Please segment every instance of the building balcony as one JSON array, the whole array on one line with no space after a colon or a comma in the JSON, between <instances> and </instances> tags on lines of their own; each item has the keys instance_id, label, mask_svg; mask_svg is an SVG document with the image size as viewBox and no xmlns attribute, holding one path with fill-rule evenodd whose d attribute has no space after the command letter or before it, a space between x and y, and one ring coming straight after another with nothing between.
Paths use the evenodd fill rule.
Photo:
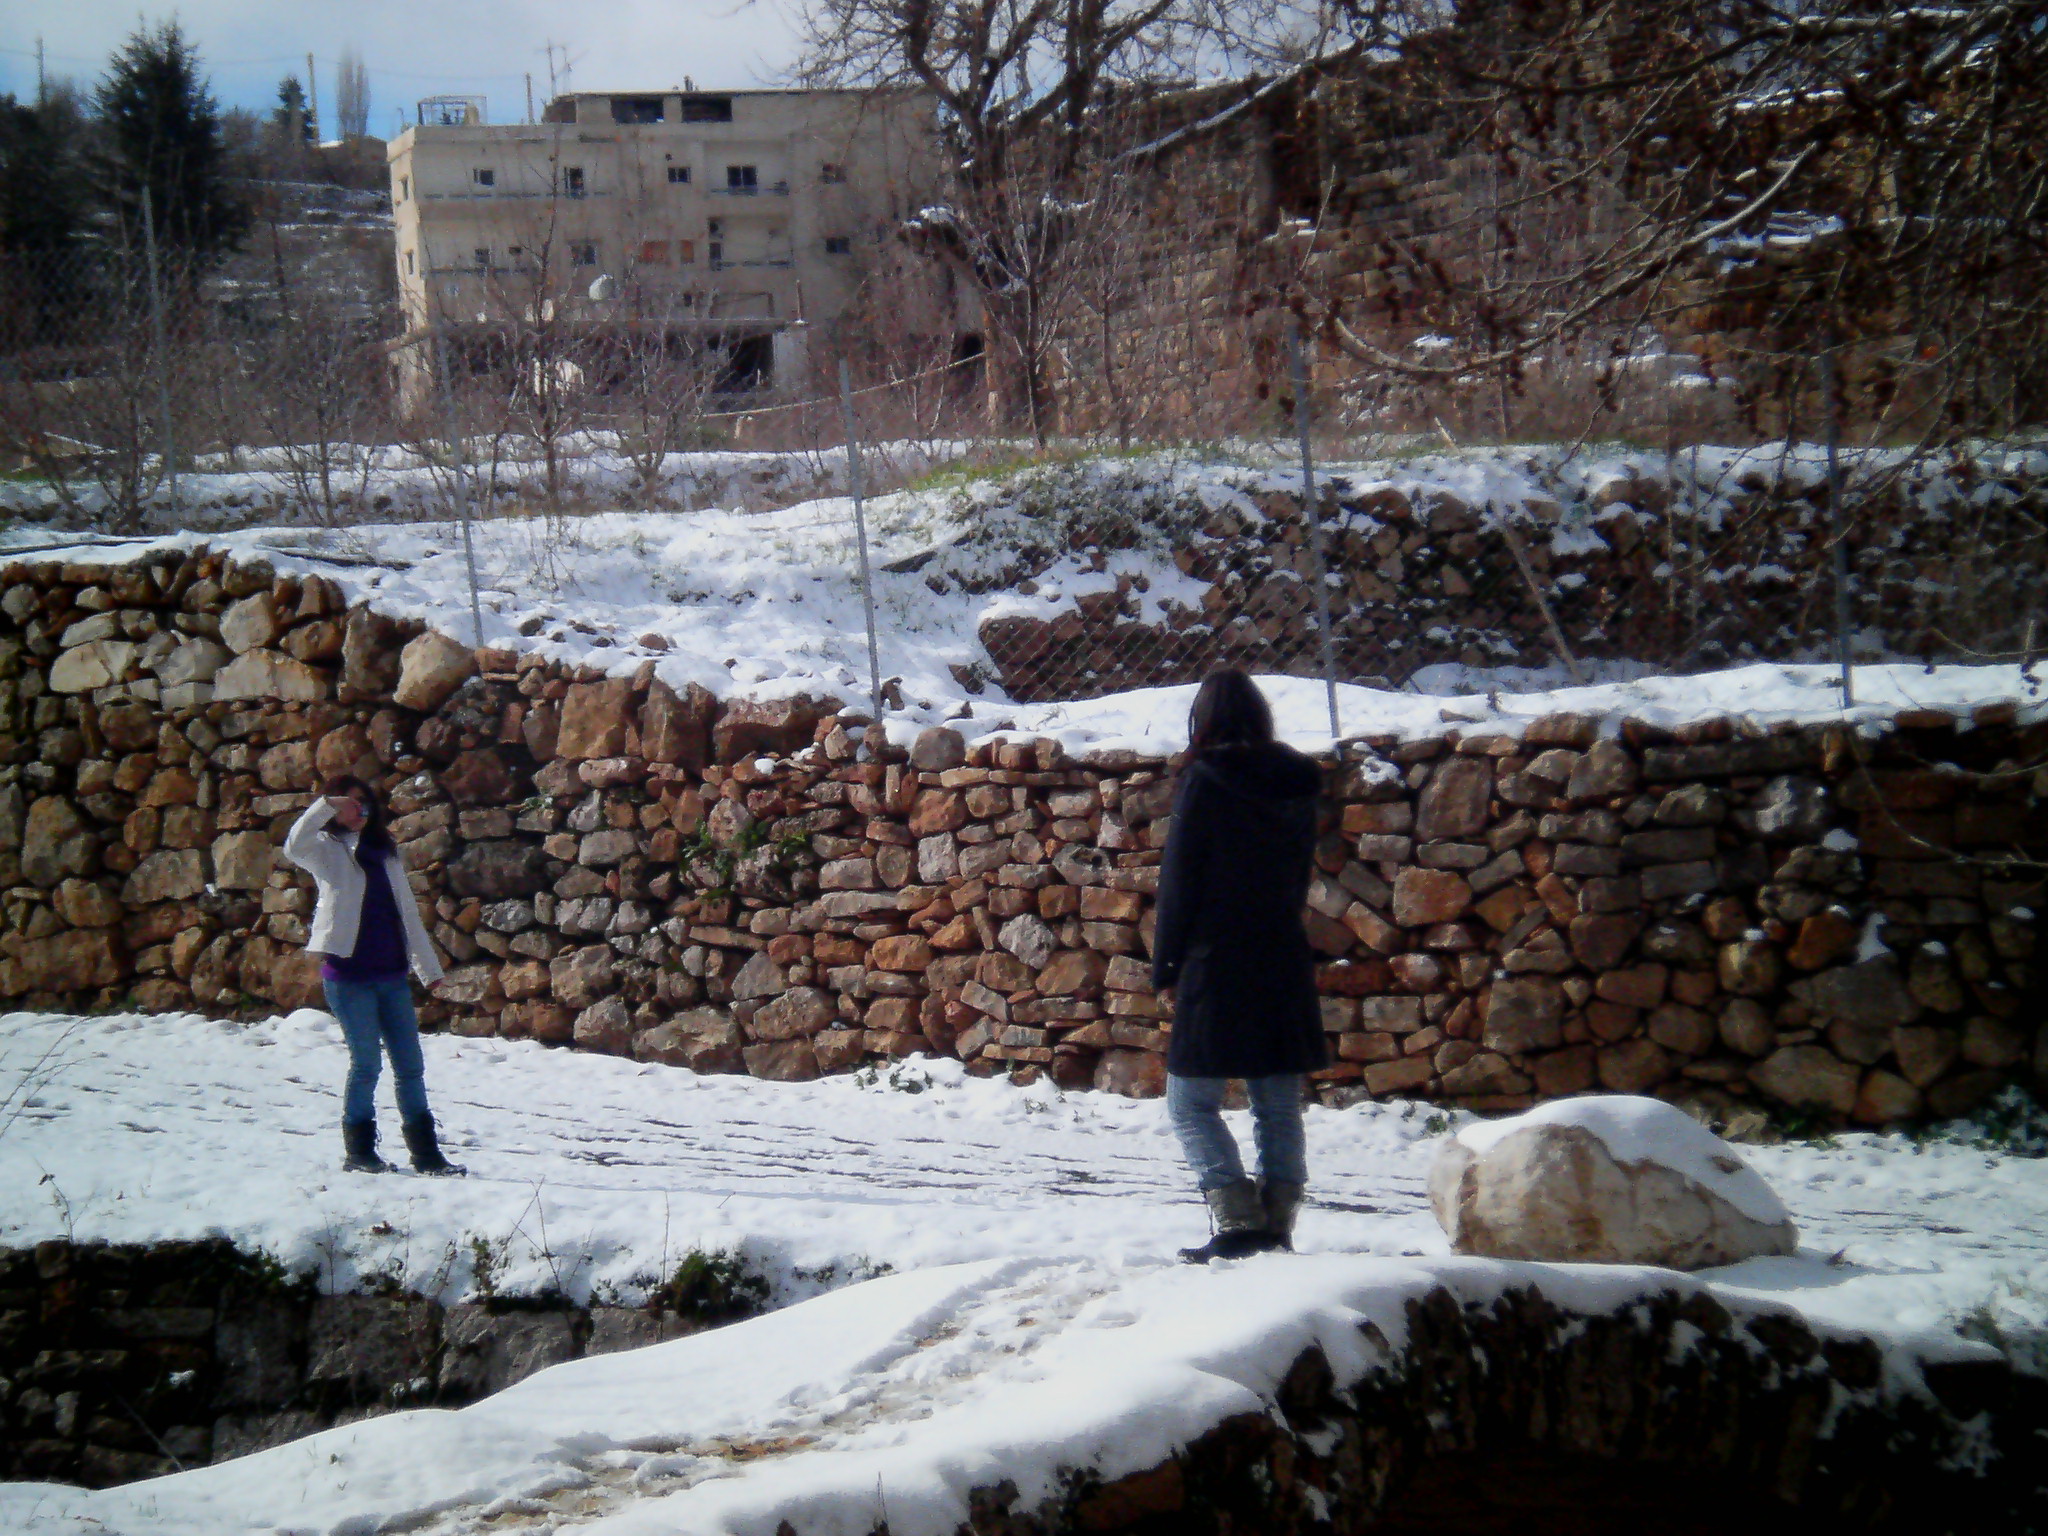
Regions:
<instances>
[{"instance_id":1,"label":"building balcony","mask_svg":"<svg viewBox=\"0 0 2048 1536\"><path fill-rule=\"evenodd\" d=\"M713 259L707 264L713 272L738 269L790 268L796 265L792 256L750 259Z\"/></svg>"},{"instance_id":2,"label":"building balcony","mask_svg":"<svg viewBox=\"0 0 2048 1536\"><path fill-rule=\"evenodd\" d=\"M712 186L704 189L707 195L734 197L753 197L763 195L787 197L790 192L789 183L784 180L765 186Z\"/></svg>"}]
</instances>

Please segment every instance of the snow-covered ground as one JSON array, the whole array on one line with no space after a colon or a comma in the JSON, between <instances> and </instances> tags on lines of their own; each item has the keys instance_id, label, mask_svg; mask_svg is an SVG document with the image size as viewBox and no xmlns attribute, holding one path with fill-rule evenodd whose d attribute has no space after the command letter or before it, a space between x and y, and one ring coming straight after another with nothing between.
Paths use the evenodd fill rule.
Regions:
<instances>
[{"instance_id":1,"label":"snow-covered ground","mask_svg":"<svg viewBox=\"0 0 2048 1536\"><path fill-rule=\"evenodd\" d=\"M1683 1279L1661 1271L1452 1260L1423 1199L1426 1171L1449 1121L1416 1104L1308 1110L1313 1192L1292 1256L1192 1272L1171 1259L1205 1224L1159 1103L967 1078L956 1063L911 1062L881 1075L783 1086L496 1040L427 1039L428 1082L466 1181L339 1175L336 1123L343 1052L332 1020L309 1011L250 1025L177 1017L4 1016L0 1031L0 1245L57 1237L130 1241L221 1233L343 1289L388 1278L456 1300L474 1285L472 1237L483 1240L498 1288L632 1301L689 1249L738 1252L801 1303L753 1322L632 1353L574 1362L461 1411L421 1410L347 1426L246 1459L104 1493L0 1485L0 1528L40 1533L431 1530L452 1535L570 1518L603 1532L770 1532L786 1517L810 1531L950 1532L966 1489L1012 1476L1029 1493L1062 1465L1116 1475L1149 1465L1228 1415L1254 1408L1302 1347L1319 1340L1342 1375L1368 1365L1356 1324L1368 1316L1398 1345L1404 1298L1441 1282L1477 1299L1534 1279L1573 1306L1618 1307L1646 1289L1701 1283L1736 1306L1793 1306L1819 1327L1870 1330L1922 1353L1972 1350L1956 1331L1972 1315L2020 1332L2048 1328L2048 1182L2041 1162L1878 1135L1744 1150L1799 1223L1801 1252Z\"/></svg>"},{"instance_id":2,"label":"snow-covered ground","mask_svg":"<svg viewBox=\"0 0 2048 1536\"><path fill-rule=\"evenodd\" d=\"M540 448L531 442L484 439L469 441L460 478L412 446L335 443L322 452L312 444L201 455L176 486L158 485L148 503L146 526L203 530L245 527L261 521L314 527L331 521L322 513L321 464L342 520L353 521L374 507L378 516L398 520L447 516L460 494L483 516L498 506L530 507L545 497L546 471ZM667 453L657 464L620 452L617 433L569 433L555 447L562 496L571 507L650 506L686 511L709 506L761 510L847 489L846 456L842 448L766 451L722 450ZM867 444L863 465L868 484L895 484L957 459L967 445L941 440ZM0 510L38 521L63 521L63 503L50 486L36 481L0 482ZM90 481L69 487L76 506L88 515L102 515L108 498Z\"/></svg>"}]
</instances>

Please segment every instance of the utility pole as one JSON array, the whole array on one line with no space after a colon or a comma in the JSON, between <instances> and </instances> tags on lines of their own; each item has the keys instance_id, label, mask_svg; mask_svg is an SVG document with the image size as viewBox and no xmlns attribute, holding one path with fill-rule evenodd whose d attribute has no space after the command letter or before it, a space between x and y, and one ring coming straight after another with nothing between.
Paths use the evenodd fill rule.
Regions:
<instances>
[{"instance_id":1,"label":"utility pole","mask_svg":"<svg viewBox=\"0 0 2048 1536\"><path fill-rule=\"evenodd\" d=\"M533 93L533 77L530 71L525 73L525 101L526 105L525 122L529 125L534 124Z\"/></svg>"},{"instance_id":2,"label":"utility pole","mask_svg":"<svg viewBox=\"0 0 2048 1536\"><path fill-rule=\"evenodd\" d=\"M314 55L309 51L306 56L307 74L308 120L312 141L316 147L320 141L317 84Z\"/></svg>"},{"instance_id":3,"label":"utility pole","mask_svg":"<svg viewBox=\"0 0 2048 1536\"><path fill-rule=\"evenodd\" d=\"M39 108L46 104L46 77L43 38L39 33L36 40L37 82L37 104Z\"/></svg>"}]
</instances>

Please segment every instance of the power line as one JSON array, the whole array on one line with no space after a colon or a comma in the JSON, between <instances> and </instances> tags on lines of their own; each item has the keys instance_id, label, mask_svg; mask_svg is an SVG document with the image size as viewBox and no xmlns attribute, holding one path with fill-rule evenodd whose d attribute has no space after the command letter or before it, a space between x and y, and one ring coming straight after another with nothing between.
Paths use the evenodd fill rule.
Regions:
<instances>
[{"instance_id":1,"label":"power line","mask_svg":"<svg viewBox=\"0 0 2048 1536\"><path fill-rule=\"evenodd\" d=\"M367 66L373 74L402 79L468 81L504 81L521 79L519 72L467 74L450 71L423 72L390 68L369 62ZM207 69L226 69L296 63L304 56L295 53L226 60L201 58ZM16 48L0 45L0 52L27 59L44 58L51 61L95 65L107 62L104 58ZM338 63L338 58L316 57L316 63L328 68Z\"/></svg>"}]
</instances>

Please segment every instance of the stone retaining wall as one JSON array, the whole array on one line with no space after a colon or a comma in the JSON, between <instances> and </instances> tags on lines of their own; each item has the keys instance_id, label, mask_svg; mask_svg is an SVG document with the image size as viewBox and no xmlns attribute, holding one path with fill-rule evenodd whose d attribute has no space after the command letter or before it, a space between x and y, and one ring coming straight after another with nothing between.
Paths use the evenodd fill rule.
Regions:
<instances>
[{"instance_id":1,"label":"stone retaining wall","mask_svg":"<svg viewBox=\"0 0 2048 1536\"><path fill-rule=\"evenodd\" d=\"M788 1080L918 1051L960 1056L972 1070L1143 1094L1160 1091L1170 1012L1147 983L1152 901L1171 803L1172 765L1116 751L1071 760L1053 740L975 744L939 727L904 752L825 699L728 703L660 683L651 659L622 677L483 650L342 603L335 586L201 553L118 566L13 565L0 575L0 996L36 1009L267 1010L317 999L316 967L303 955L312 891L276 850L320 775L351 770L379 784L450 979L426 1024ZM2030 853L2048 844L2034 773L2048 736L1996 705L1968 719L1912 714L1873 740L1836 728L1756 734L1723 720L1669 732L1628 721L1617 740L1568 715L1535 720L1522 735L1355 741L1329 770L1330 815L1308 917L1335 1055L1321 1094L1428 1096L1488 1111L1601 1086L1696 1101L1723 1116L1758 1100L1833 1121L1881 1124L1966 1111L2006 1082L2047 1071Z\"/></svg>"},{"instance_id":2,"label":"stone retaining wall","mask_svg":"<svg viewBox=\"0 0 2048 1536\"><path fill-rule=\"evenodd\" d=\"M238 1456L343 1422L402 1407L460 1404L487 1395L560 1361L679 1337L700 1325L667 1310L521 1302L447 1305L409 1294L325 1296L220 1242L114 1246L51 1241L29 1250L0 1251L0 1477L106 1486Z\"/></svg>"},{"instance_id":3,"label":"stone retaining wall","mask_svg":"<svg viewBox=\"0 0 2048 1536\"><path fill-rule=\"evenodd\" d=\"M1738 1313L1701 1294L1661 1291L1618 1313L1582 1312L1529 1288L1482 1305L1439 1288L1408 1304L1404 1337L1360 1384L1340 1390L1320 1349L1306 1350L1279 1385L1269 1411L1233 1417L1165 1462L1109 1483L1081 1475L1058 1497L1029 1506L1010 1484L976 1490L964 1536L1058 1536L1067 1532L1256 1531L1265 1533L1495 1531L1562 1536L1605 1530L1926 1533L2048 1530L2048 1484L2033 1446L2048 1421L2048 1385L2000 1360L1919 1361L1894 1375L1874 1339L1819 1333L1791 1313Z\"/></svg>"},{"instance_id":4,"label":"stone retaining wall","mask_svg":"<svg viewBox=\"0 0 2048 1536\"><path fill-rule=\"evenodd\" d=\"M1618 1311L1576 1309L1528 1288L1478 1303L1440 1285L1410 1301L1399 1342L1364 1325L1384 1364L1344 1391L1318 1349L1303 1353L1278 1387L1272 1412L1230 1419L1159 1466L1110 1482L1079 1472L1053 1500L1027 1507L1009 1485L976 1490L968 1530L1016 1536L1072 1531L1474 1529L1445 1523L1444 1486L1505 1496L1522 1531L1584 1531L1589 1514L1612 1516L1645 1491L1644 1519L1669 1517L1676 1488L1753 1522L1795 1510L1836 1530L2035 1530L2046 1512L2035 1444L2048 1420L2048 1385L1998 1357L1886 1360L1879 1340L1817 1332L1788 1311L1734 1310L1693 1288L1675 1286ZM512 1302L442 1304L411 1294L326 1296L221 1242L115 1246L54 1241L0 1255L0 1477L106 1486L224 1460L394 1408L469 1403L561 1361L681 1337L705 1321L666 1310ZM1486 1474L1506 1461L1520 1474L1495 1484ZM1671 1529L1726 1529L1703 1520Z\"/></svg>"}]
</instances>

